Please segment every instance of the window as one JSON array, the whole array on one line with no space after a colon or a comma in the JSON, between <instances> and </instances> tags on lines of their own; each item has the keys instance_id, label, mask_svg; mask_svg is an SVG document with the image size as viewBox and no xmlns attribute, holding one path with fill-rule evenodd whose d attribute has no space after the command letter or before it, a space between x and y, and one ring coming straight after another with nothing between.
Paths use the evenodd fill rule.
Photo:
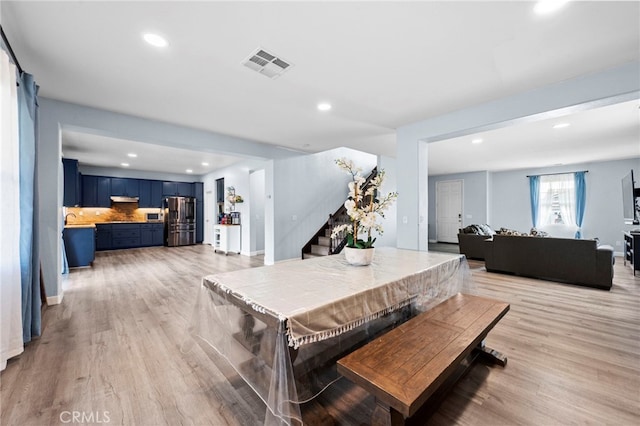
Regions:
<instances>
[{"instance_id":1,"label":"window","mask_svg":"<svg viewBox=\"0 0 640 426\"><path fill-rule=\"evenodd\" d=\"M561 174L557 175L540 176L540 194L539 205L538 226L542 227L551 224L575 227L576 223L575 217L576 201L575 180L573 174Z\"/></svg>"}]
</instances>

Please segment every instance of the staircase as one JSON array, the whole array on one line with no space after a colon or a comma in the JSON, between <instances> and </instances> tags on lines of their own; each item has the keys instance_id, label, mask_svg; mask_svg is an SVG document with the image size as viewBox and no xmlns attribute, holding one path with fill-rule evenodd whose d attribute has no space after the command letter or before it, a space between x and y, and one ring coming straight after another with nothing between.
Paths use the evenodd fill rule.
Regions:
<instances>
[{"instance_id":1,"label":"staircase","mask_svg":"<svg viewBox=\"0 0 640 426\"><path fill-rule=\"evenodd\" d=\"M331 234L334 227L351 222L347 214L344 205L341 205L335 213L329 215L329 219L307 243L301 250L302 259L314 258L314 257L331 255L340 253L342 249L346 244L346 233L340 235L333 239L331 238ZM377 174L377 168L374 168L366 180L363 186L366 189L369 183Z\"/></svg>"}]
</instances>

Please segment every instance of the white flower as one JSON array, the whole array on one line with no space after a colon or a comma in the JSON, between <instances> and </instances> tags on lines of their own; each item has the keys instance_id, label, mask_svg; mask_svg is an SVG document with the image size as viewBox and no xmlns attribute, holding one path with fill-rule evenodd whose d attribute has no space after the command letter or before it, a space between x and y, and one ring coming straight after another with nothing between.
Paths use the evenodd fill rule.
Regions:
<instances>
[{"instance_id":1,"label":"white flower","mask_svg":"<svg viewBox=\"0 0 640 426\"><path fill-rule=\"evenodd\" d=\"M351 221L351 225L342 225L335 228L332 232L332 237L343 237L343 231L353 235L352 240L361 247L372 247L373 241L371 235L372 230L382 234L382 226L376 223L377 215L384 217L384 213L398 196L397 191L382 196L378 195L379 199L375 197L384 180L385 173L382 169L369 182L360 174L361 169L355 167L352 161L343 158L335 160L336 164L352 176L352 181L348 183L349 194L344 206ZM363 233L366 233L367 240L363 240Z\"/></svg>"}]
</instances>

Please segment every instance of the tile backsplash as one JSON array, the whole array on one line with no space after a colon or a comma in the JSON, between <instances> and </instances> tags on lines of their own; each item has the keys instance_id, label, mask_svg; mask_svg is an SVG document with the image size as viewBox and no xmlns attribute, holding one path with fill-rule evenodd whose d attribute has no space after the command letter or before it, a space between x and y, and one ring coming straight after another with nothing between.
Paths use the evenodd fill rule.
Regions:
<instances>
[{"instance_id":1,"label":"tile backsplash","mask_svg":"<svg viewBox=\"0 0 640 426\"><path fill-rule=\"evenodd\" d=\"M69 225L75 225L122 221L137 222L146 222L145 213L159 213L163 210L160 208L138 208L138 202L131 203L114 203L111 208L74 207L65 207L65 214L73 213L76 217L70 216L66 219Z\"/></svg>"}]
</instances>

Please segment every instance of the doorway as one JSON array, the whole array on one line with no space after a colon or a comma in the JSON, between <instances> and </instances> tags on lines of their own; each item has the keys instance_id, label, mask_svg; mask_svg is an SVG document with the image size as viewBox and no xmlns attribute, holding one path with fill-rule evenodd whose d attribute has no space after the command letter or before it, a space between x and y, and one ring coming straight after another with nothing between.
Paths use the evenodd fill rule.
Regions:
<instances>
[{"instance_id":1,"label":"doorway","mask_svg":"<svg viewBox=\"0 0 640 426\"><path fill-rule=\"evenodd\" d=\"M458 231L462 226L462 204L463 184L463 180L452 180L448 181L440 181L436 182L436 238L438 242L457 243L457 237Z\"/></svg>"}]
</instances>

